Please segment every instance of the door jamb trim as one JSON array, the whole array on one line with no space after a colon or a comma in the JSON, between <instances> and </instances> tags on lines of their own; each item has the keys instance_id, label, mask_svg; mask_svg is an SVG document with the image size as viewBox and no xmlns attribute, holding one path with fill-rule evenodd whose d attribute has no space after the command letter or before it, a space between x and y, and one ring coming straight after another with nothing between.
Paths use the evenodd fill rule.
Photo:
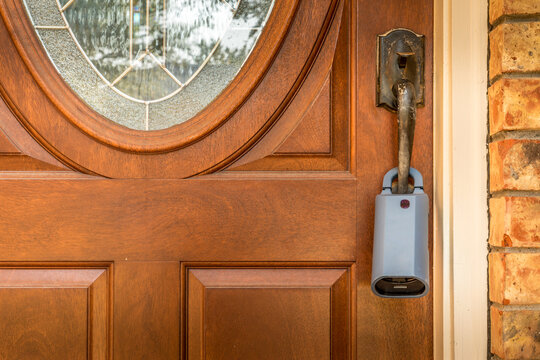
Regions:
<instances>
[{"instance_id":1,"label":"door jamb trim","mask_svg":"<svg viewBox=\"0 0 540 360\"><path fill-rule=\"evenodd\" d=\"M488 277L487 250L488 228L487 203L488 186L486 141L487 135L487 84L488 34L487 23L488 5L486 1L450 0L434 0L434 70L434 283L434 358L447 360L454 359L486 359L488 355Z\"/></svg>"}]
</instances>

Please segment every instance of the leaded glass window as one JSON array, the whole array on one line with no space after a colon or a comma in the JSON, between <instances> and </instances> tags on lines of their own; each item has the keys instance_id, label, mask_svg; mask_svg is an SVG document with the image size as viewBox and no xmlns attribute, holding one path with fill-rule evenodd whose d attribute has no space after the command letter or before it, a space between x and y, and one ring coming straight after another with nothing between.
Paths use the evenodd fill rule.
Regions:
<instances>
[{"instance_id":1,"label":"leaded glass window","mask_svg":"<svg viewBox=\"0 0 540 360\"><path fill-rule=\"evenodd\" d=\"M99 113L117 123L133 129L144 130L164 129L188 120L209 104L234 78L255 46L273 6L273 0L24 0L33 24L45 49L61 76L83 101Z\"/></svg>"}]
</instances>

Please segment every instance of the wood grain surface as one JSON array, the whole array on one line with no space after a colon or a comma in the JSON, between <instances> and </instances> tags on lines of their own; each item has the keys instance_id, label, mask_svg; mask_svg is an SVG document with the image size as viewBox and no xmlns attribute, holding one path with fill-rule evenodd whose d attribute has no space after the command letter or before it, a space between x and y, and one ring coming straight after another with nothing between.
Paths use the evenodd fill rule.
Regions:
<instances>
[{"instance_id":1,"label":"wood grain surface","mask_svg":"<svg viewBox=\"0 0 540 360\"><path fill-rule=\"evenodd\" d=\"M315 7L306 1L277 1L257 46L231 85L214 101L191 121L160 131L147 132L143 137L140 132L121 127L101 117L82 102L62 80L49 60L32 28L21 2L17 0L1 0L0 12L3 20L0 24L0 45L4 49L0 55L0 71L5 74L0 80L0 93L11 110L37 141L64 164L80 172L118 178L183 178L224 168L252 147L277 121L287 128L287 134L295 127L305 109L298 109L296 116L282 117L282 113L289 107L299 89L308 87L303 81L310 74L324 81L328 72L310 71L318 63L324 63L325 68L329 69L333 55L332 50L325 56L319 56L322 47L334 48L344 0L320 0ZM327 36L333 29L335 36Z\"/></svg>"},{"instance_id":2,"label":"wood grain surface","mask_svg":"<svg viewBox=\"0 0 540 360\"><path fill-rule=\"evenodd\" d=\"M331 98L330 75L325 81L320 90L295 129L279 147L274 154L331 154Z\"/></svg>"},{"instance_id":3,"label":"wood grain surface","mask_svg":"<svg viewBox=\"0 0 540 360\"><path fill-rule=\"evenodd\" d=\"M350 355L350 301L349 294L350 280L347 269L317 268L309 269L279 268L265 269L224 267L226 268L187 269L187 348L188 358L233 359L289 359L293 353L295 359L347 359Z\"/></svg>"},{"instance_id":4,"label":"wood grain surface","mask_svg":"<svg viewBox=\"0 0 540 360\"><path fill-rule=\"evenodd\" d=\"M431 2L378 0L277 1L271 23L250 61L234 83L194 121L165 132L134 133L97 116L63 83L35 36L19 0L0 0L0 98L0 261L0 337L0 359L204 359L433 359L432 294L420 299L380 299L370 291L374 203L385 173L397 165L397 125L395 115L375 106L377 35L402 26L426 36L426 104L418 113L412 163L424 176L425 191L432 199L432 36L433 6Z\"/></svg>"},{"instance_id":5,"label":"wood grain surface","mask_svg":"<svg viewBox=\"0 0 540 360\"><path fill-rule=\"evenodd\" d=\"M98 264L51 264L46 267L42 264L0 264L0 359L108 359L110 354L111 314L109 286L109 268L90 268Z\"/></svg>"},{"instance_id":6,"label":"wood grain surface","mask_svg":"<svg viewBox=\"0 0 540 360\"><path fill-rule=\"evenodd\" d=\"M358 359L431 359L433 355L433 339L432 292L423 298L411 300L401 299L382 299L373 295L370 288L374 205L375 195L381 191L382 179L386 172L397 165L397 130L396 115L381 108L375 107L376 73L376 45L377 35L399 27L407 28L426 36L426 79L426 103L424 108L418 109L412 161L412 166L420 171L424 179L424 190L432 200L432 92L433 2L406 0L402 1L382 0L377 2L360 0L358 6L357 60L357 133L356 140L358 149L356 159L357 168L358 242L358 344ZM430 220L430 234L433 225Z\"/></svg>"},{"instance_id":7,"label":"wood grain surface","mask_svg":"<svg viewBox=\"0 0 540 360\"><path fill-rule=\"evenodd\" d=\"M217 178L210 180L88 180L84 179L58 180L0 180L0 196L3 206L0 218L0 252L5 259L16 260L135 260L248 261L252 260L277 261L354 260L356 242L355 183L353 179L331 180L294 180L235 180Z\"/></svg>"},{"instance_id":8,"label":"wood grain surface","mask_svg":"<svg viewBox=\"0 0 540 360\"><path fill-rule=\"evenodd\" d=\"M114 321L115 325L114 348L114 359L180 359L180 262L132 262L120 261L115 264L115 288Z\"/></svg>"}]
</instances>

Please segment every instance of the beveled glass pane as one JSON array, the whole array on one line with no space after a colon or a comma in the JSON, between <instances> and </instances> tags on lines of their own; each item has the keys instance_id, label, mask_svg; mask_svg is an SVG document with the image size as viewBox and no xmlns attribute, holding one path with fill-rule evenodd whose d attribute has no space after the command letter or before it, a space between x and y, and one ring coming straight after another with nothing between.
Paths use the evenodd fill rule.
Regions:
<instances>
[{"instance_id":1,"label":"beveled glass pane","mask_svg":"<svg viewBox=\"0 0 540 360\"><path fill-rule=\"evenodd\" d=\"M101 74L109 81L113 81L130 65L129 52L129 1L105 0L75 0L64 12L66 19L78 42L90 60Z\"/></svg>"},{"instance_id":2,"label":"beveled glass pane","mask_svg":"<svg viewBox=\"0 0 540 360\"><path fill-rule=\"evenodd\" d=\"M201 70L198 74L178 95L160 102L150 104L149 119L149 129L161 129L170 127L179 122L183 122L194 116L201 109L211 102L234 77L241 67L248 54L248 48L250 48L250 41L254 43L259 35L259 31L253 30L229 29L207 64Z\"/></svg>"},{"instance_id":3,"label":"beveled glass pane","mask_svg":"<svg viewBox=\"0 0 540 360\"><path fill-rule=\"evenodd\" d=\"M179 89L181 85L174 81L166 72L163 68L158 65L158 60L150 55L146 55L142 60L135 62L132 69L123 77L119 80L115 86L121 91L138 99L148 101L160 99Z\"/></svg>"},{"instance_id":4,"label":"beveled glass pane","mask_svg":"<svg viewBox=\"0 0 540 360\"><path fill-rule=\"evenodd\" d=\"M134 102L114 91L114 89L106 85L97 73L88 64L88 62L72 40L68 30L40 29L39 34L44 45L49 51L51 59L58 69L68 69L71 71L63 71L62 74L64 79L77 94L91 107L106 117L115 122L133 129L145 130L145 107L144 103Z\"/></svg>"},{"instance_id":5,"label":"beveled glass pane","mask_svg":"<svg viewBox=\"0 0 540 360\"><path fill-rule=\"evenodd\" d=\"M101 114L118 123L131 128L151 130L167 128L188 120L210 103L234 78L251 52L259 37L273 6L273 0L62 0L25 0L27 10L51 59L64 79L85 102ZM123 97L122 104L130 104L127 110L124 106L121 113L107 108L111 103L106 98ZM89 71L94 72L92 76L79 76ZM145 112L141 121L141 105Z\"/></svg>"},{"instance_id":6,"label":"beveled glass pane","mask_svg":"<svg viewBox=\"0 0 540 360\"><path fill-rule=\"evenodd\" d=\"M36 0L32 1L27 1L26 3L27 9L31 17L34 24L38 24L42 26L52 26L65 27L65 23L61 15L58 11L58 6L54 1L46 0Z\"/></svg>"},{"instance_id":7,"label":"beveled glass pane","mask_svg":"<svg viewBox=\"0 0 540 360\"><path fill-rule=\"evenodd\" d=\"M229 26L233 16L233 9L224 2L217 0L201 0L197 1L185 0L170 0L167 19L166 62L171 71L181 82L186 83L204 63L210 55Z\"/></svg>"},{"instance_id":8,"label":"beveled glass pane","mask_svg":"<svg viewBox=\"0 0 540 360\"><path fill-rule=\"evenodd\" d=\"M266 15L269 11L274 2L263 0L252 0L250 1L242 1L238 2L238 9L234 17L231 27L251 28L260 27L264 26Z\"/></svg>"}]
</instances>

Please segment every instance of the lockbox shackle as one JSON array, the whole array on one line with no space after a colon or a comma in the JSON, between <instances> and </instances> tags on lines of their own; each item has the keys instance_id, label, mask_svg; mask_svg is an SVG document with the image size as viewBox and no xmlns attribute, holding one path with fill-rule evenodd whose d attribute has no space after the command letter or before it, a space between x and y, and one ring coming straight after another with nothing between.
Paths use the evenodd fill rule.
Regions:
<instances>
[{"instance_id":1,"label":"lockbox shackle","mask_svg":"<svg viewBox=\"0 0 540 360\"><path fill-rule=\"evenodd\" d=\"M392 191L392 183L398 175L398 167L395 167L386 173L383 179L383 191L388 190ZM423 189L423 178L421 174L416 168L410 167L409 170L409 176L413 177L414 183L414 189Z\"/></svg>"}]
</instances>

